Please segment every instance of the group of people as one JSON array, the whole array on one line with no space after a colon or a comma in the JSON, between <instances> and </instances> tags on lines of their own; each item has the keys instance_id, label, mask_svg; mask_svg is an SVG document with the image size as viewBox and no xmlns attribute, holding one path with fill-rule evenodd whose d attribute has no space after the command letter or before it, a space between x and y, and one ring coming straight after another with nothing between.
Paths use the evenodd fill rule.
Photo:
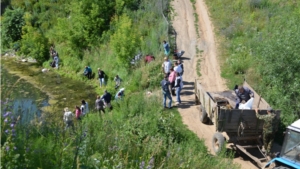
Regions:
<instances>
[{"instance_id":1,"label":"group of people","mask_svg":"<svg viewBox=\"0 0 300 169\"><path fill-rule=\"evenodd\" d=\"M74 129L74 125L73 121L74 117L78 120L82 120L81 119L83 116L88 114L89 112L88 103L84 100L81 101L81 105L80 107L76 105L75 108L74 113L74 115L72 111L70 111L68 107L64 108L64 113L63 120L65 123L66 124L65 129L70 128L68 127L72 127L73 131Z\"/></svg>"},{"instance_id":2,"label":"group of people","mask_svg":"<svg viewBox=\"0 0 300 169\"><path fill-rule=\"evenodd\" d=\"M173 64L168 57L170 53L170 48L169 44L165 41L163 41L164 52L166 56L162 65L162 70L164 74L164 78L160 83L163 95L163 107L171 109L172 107L172 96L176 96L177 105L181 104L180 93L183 87L183 80L182 78L184 71L183 65L180 59L176 60ZM275 133L274 128L274 123L276 118L276 114L274 114L272 108L268 108L266 115L260 115L257 107L255 110L257 118L264 121L263 132L263 151L269 155L272 145L274 138ZM66 124L66 128L72 127L74 129L73 121L74 117L79 120L85 115L87 115L89 111L88 108L88 103L83 99L80 107L75 105L75 115L66 107L64 110L64 114L63 119ZM235 107L237 110L240 106L254 97L254 93L248 88L244 86L236 86L234 90L236 94L237 98ZM101 116L101 112L106 113L105 108L112 110L111 100L112 96L106 89L102 96L98 95L95 102L95 109ZM106 75L104 71L98 68L98 76L99 82L101 87L106 85L105 79ZM57 69L59 60L57 53L52 46L50 49L50 54L53 58L53 63ZM84 74L88 79L92 79L92 69L87 65L84 70ZM116 101L120 99L124 96L124 92L125 88L122 88L116 93L115 98ZM121 79L117 74L114 78L115 85L115 89L119 88L121 84ZM150 62L156 59L154 57L149 55L145 61L146 62ZM166 106L167 99L169 99L169 103Z\"/></svg>"},{"instance_id":3,"label":"group of people","mask_svg":"<svg viewBox=\"0 0 300 169\"><path fill-rule=\"evenodd\" d=\"M177 105L181 104L181 102L180 93L183 87L183 81L182 77L184 72L184 68L182 63L180 59L176 60L173 65L171 60L167 57L170 53L170 48L169 44L165 41L163 41L164 52L166 56L162 65L162 70L164 74L164 78L161 82L161 86L163 95L163 107L165 108L169 108L169 110L172 106L172 96L176 96L176 103ZM166 100L169 99L169 103L167 107L166 105Z\"/></svg>"},{"instance_id":4,"label":"group of people","mask_svg":"<svg viewBox=\"0 0 300 169\"><path fill-rule=\"evenodd\" d=\"M99 83L101 88L106 86L106 75L104 71L102 69L98 68L98 73L97 71L98 75ZM90 66L85 66L84 72L83 73L88 79L92 79L92 70ZM118 76L120 75L116 75L114 78L115 85L115 89L118 89L120 87L122 79Z\"/></svg>"},{"instance_id":5,"label":"group of people","mask_svg":"<svg viewBox=\"0 0 300 169\"><path fill-rule=\"evenodd\" d=\"M81 120L81 118L89 113L88 104L85 100L82 100L81 105L80 107L76 105L75 107L74 114L67 106L64 110L64 114L63 119L66 125L65 129L71 127L74 129L73 119ZM112 96L106 89L101 97L98 95L95 102L95 109L101 116L101 112L106 113L105 108L112 110L111 100ZM106 74L99 67L98 69L98 76L100 84L100 87L105 86L106 86L106 84L105 80ZM92 71L91 67L87 66L86 66L83 74L89 79L93 78L92 77ZM115 100L122 99L123 96L125 96L124 92L125 88L122 88L116 93ZM119 88L121 84L121 79L117 74L114 79L115 83L115 89Z\"/></svg>"},{"instance_id":6,"label":"group of people","mask_svg":"<svg viewBox=\"0 0 300 169\"><path fill-rule=\"evenodd\" d=\"M81 105L80 107L76 105L74 111L70 111L68 107L64 108L64 113L63 120L65 123L65 129L67 129L71 127L73 130L74 132L74 125L73 121L74 119L81 120L84 116L88 115L89 111L89 107L87 101L83 100L81 101ZM110 110L114 109L113 108L111 104L112 96L107 90L105 90L103 95L101 96L98 95L96 98L95 103L95 109L100 115L101 117L101 112L106 113L105 108L107 108ZM116 93L115 100L118 100L123 98L123 96L125 96L124 92L125 88L122 88Z\"/></svg>"},{"instance_id":7,"label":"group of people","mask_svg":"<svg viewBox=\"0 0 300 169\"><path fill-rule=\"evenodd\" d=\"M172 104L172 99L171 94L176 96L177 104L181 104L180 96L180 92L183 86L182 80L183 70L183 66L179 59L173 66L170 60L165 56L162 66L164 74L164 78L161 82L161 86L163 94L163 105L166 109L166 100L168 97L169 101L168 108L171 108ZM267 110L267 114L263 115L259 114L259 110L256 108L255 110L257 118L264 121L263 130L263 147L262 151L267 155L272 155L270 154L276 130L274 126L275 126L276 122L276 115L270 106ZM242 86L236 86L234 90L237 97L236 102L235 109L244 108L243 105L251 104L247 108L252 109L252 106L254 94L250 89L246 87L241 85ZM165 41L163 41L164 52L166 56L170 54L170 48L169 44ZM176 94L174 91L175 88Z\"/></svg>"}]
</instances>

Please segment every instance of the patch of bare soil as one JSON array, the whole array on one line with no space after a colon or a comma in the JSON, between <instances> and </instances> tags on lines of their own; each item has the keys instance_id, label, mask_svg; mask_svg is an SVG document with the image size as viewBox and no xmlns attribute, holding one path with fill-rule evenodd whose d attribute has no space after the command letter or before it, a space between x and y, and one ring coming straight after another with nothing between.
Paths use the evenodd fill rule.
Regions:
<instances>
[{"instance_id":1,"label":"patch of bare soil","mask_svg":"<svg viewBox=\"0 0 300 169\"><path fill-rule=\"evenodd\" d=\"M182 117L183 123L200 138L205 140L206 145L213 154L212 147L212 139L213 135L216 131L214 125L206 125L201 123L199 117L199 108L195 105L194 86L194 82L195 78L198 78L207 91L222 91L227 90L224 79L221 78L221 74L220 67L218 63L217 53L217 49L214 37L213 26L209 17L207 8L203 0L197 0L196 7L196 11L199 17L199 30L194 26L194 11L191 2L187 0L176 0L171 2L176 14L173 22L173 26L177 33L177 49L186 51L182 57L182 60L184 64L184 73L183 78L184 82L184 86L181 97L182 103L178 109ZM240 164L241 168L254 169L258 168L250 160L250 159L241 155L237 155L233 162ZM196 64L198 59L201 59L201 73L202 75L199 79L196 72ZM196 47L203 51L201 58L196 56ZM197 32L200 31L200 38L197 40Z\"/></svg>"}]
</instances>

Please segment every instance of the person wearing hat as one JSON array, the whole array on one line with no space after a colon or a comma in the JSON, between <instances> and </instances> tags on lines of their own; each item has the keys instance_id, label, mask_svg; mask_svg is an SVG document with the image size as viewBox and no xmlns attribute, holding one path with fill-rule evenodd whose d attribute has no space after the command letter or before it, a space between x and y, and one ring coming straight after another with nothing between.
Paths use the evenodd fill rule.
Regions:
<instances>
[{"instance_id":1,"label":"person wearing hat","mask_svg":"<svg viewBox=\"0 0 300 169\"><path fill-rule=\"evenodd\" d=\"M267 114L265 115L260 115L258 112L258 108L255 109L256 115L257 118L264 121L263 130L263 152L264 150L266 155L270 155L270 151L272 147L273 142L275 133L276 114L273 113L273 110L270 106L267 110Z\"/></svg>"},{"instance_id":2,"label":"person wearing hat","mask_svg":"<svg viewBox=\"0 0 300 169\"><path fill-rule=\"evenodd\" d=\"M74 130L74 126L73 122L74 114L70 111L69 110L67 106L65 109L64 107L64 114L63 119L66 124L65 130L70 127L72 127L73 131Z\"/></svg>"},{"instance_id":3,"label":"person wearing hat","mask_svg":"<svg viewBox=\"0 0 300 169\"><path fill-rule=\"evenodd\" d=\"M168 76L169 76L171 67L172 67L172 64L168 58L169 57L165 57L164 60L163 64L162 65L163 72Z\"/></svg>"},{"instance_id":4,"label":"person wearing hat","mask_svg":"<svg viewBox=\"0 0 300 169\"><path fill-rule=\"evenodd\" d=\"M125 88L121 88L117 93L115 96L115 100L122 99L123 96L125 96L124 93Z\"/></svg>"},{"instance_id":5,"label":"person wearing hat","mask_svg":"<svg viewBox=\"0 0 300 169\"><path fill-rule=\"evenodd\" d=\"M163 95L163 107L166 108L166 100L168 97L169 101L168 107L169 109L171 108L172 100L171 94L169 89L170 83L168 80L168 76L166 74L164 78L161 82L162 91Z\"/></svg>"}]
</instances>

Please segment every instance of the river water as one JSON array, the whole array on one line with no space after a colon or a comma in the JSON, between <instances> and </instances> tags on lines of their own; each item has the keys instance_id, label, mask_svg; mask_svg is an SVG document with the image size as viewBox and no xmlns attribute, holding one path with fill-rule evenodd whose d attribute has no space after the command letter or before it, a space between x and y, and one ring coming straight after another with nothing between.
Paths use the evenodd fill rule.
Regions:
<instances>
[{"instance_id":1,"label":"river water","mask_svg":"<svg viewBox=\"0 0 300 169\"><path fill-rule=\"evenodd\" d=\"M21 123L26 123L32 120L36 117L40 117L41 115L41 108L49 105L48 100L49 102L49 97L43 92L39 90L35 90L37 89L32 85L16 75L10 74L6 71L2 65L1 67L1 99L2 103L8 102L6 101L10 102L11 107L10 105L9 111L13 112L13 114L22 116L21 121ZM5 108L5 106L3 106L3 111Z\"/></svg>"},{"instance_id":2,"label":"river water","mask_svg":"<svg viewBox=\"0 0 300 169\"><path fill-rule=\"evenodd\" d=\"M8 98L11 104L10 109L14 114L22 115L21 122L26 124L37 117L37 118L46 113L50 113L56 116L60 119L62 119L64 107L69 107L70 110L74 110L75 105L80 106L82 99L86 100L92 109L94 105L93 103L96 97L95 88L86 84L85 83L61 76L53 69L49 72L45 73L41 72L42 68L33 63L24 63L16 61L13 59L5 59L1 58L1 99L2 103L7 101ZM5 113L3 110L4 106L2 106L1 113Z\"/></svg>"}]
</instances>

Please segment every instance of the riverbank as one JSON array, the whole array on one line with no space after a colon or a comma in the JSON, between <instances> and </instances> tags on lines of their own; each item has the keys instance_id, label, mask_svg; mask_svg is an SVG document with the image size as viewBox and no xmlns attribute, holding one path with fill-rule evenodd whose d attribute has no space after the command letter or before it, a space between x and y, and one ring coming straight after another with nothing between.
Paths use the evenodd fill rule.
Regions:
<instances>
[{"instance_id":1,"label":"riverbank","mask_svg":"<svg viewBox=\"0 0 300 169\"><path fill-rule=\"evenodd\" d=\"M3 65L8 68L10 72L23 78L48 94L52 101L50 106L53 113L47 113L48 117L43 124L21 126L14 123L12 130L10 125L5 125L5 119L2 128L6 132L2 134L3 146L3 154L1 160L7 166L19 166L17 168L29 167L54 168L60 167L67 168L71 165L81 167L100 168L124 166L121 168L138 168L144 165L150 168L158 168L162 167L173 168L199 168L200 166L206 168L214 168L214 166L223 166L220 168L225 168L232 165L231 160L227 159L222 156L211 156L204 144L203 140L199 140L195 134L188 130L184 124L182 124L180 116L176 109L161 109L161 97L154 95L147 97L140 91L134 94L128 94L121 102L114 102L114 110L101 116L97 113L90 112L89 115L78 121L74 121L75 128L73 134L70 130L64 130L65 124L62 123L62 118L61 107L74 104L73 102L80 102L79 98L85 96L91 99L95 89L81 82L58 76L55 72L42 73L41 68L33 64L27 63L20 63L13 60L1 60ZM16 164L11 163L12 159L18 154L18 159L25 162ZM13 121L8 120L8 124ZM23 159L30 159L26 161Z\"/></svg>"},{"instance_id":2,"label":"riverbank","mask_svg":"<svg viewBox=\"0 0 300 169\"><path fill-rule=\"evenodd\" d=\"M37 89L41 91L46 93L49 98L49 106L44 107L42 111L49 112L55 112L57 111L62 112L64 107L68 107L72 109L76 105L80 106L81 102L83 99L91 103L93 102L97 95L93 87L86 84L82 82L73 80L69 78L61 76L55 72L55 69L52 69L48 72L42 73L42 67L38 67L36 63L27 62L23 62L16 59L12 57L1 57L1 65L11 74L18 76L34 86Z\"/></svg>"}]
</instances>

